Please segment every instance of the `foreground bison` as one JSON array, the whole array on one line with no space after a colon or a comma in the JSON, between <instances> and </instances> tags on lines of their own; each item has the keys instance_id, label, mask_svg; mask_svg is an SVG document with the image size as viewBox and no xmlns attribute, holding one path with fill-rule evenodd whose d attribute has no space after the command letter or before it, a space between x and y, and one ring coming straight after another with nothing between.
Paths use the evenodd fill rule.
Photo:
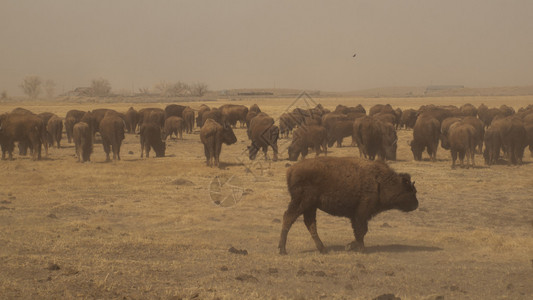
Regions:
<instances>
[{"instance_id":1,"label":"foreground bison","mask_svg":"<svg viewBox=\"0 0 533 300\"><path fill-rule=\"evenodd\" d=\"M204 151L206 158L206 162L207 166L219 166L219 159L221 151L222 143L229 145L236 143L237 139L233 131L230 126L224 126L215 121L211 119L207 119L202 127L200 131L200 139L204 146Z\"/></svg>"},{"instance_id":2,"label":"foreground bison","mask_svg":"<svg viewBox=\"0 0 533 300\"><path fill-rule=\"evenodd\" d=\"M75 149L78 162L82 161L83 162L90 161L90 156L93 150L92 133L90 128L88 124L84 122L79 122L74 125L73 130L73 138L75 145Z\"/></svg>"},{"instance_id":3,"label":"foreground bison","mask_svg":"<svg viewBox=\"0 0 533 300\"><path fill-rule=\"evenodd\" d=\"M306 159L290 167L287 172L287 180L288 188L291 198L288 208L284 214L279 244L280 254L286 254L286 239L291 226L300 215L304 214L304 221L319 251L325 254L326 250L317 233L316 212L319 209L332 215L350 218L356 240L348 245L347 249L364 251L364 237L368 229L368 221L374 216L381 212L392 209L398 209L405 212L415 210L418 206L418 201L416 197L416 190L409 174L395 172L386 163L379 161L371 162L355 158L319 157L314 159Z\"/></svg>"}]
</instances>

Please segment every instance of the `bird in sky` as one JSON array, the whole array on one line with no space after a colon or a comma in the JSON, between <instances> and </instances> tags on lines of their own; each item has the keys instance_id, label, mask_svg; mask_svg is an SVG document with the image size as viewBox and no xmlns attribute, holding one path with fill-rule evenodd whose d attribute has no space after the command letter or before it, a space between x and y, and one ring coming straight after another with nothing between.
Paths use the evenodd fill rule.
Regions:
<instances>
[{"instance_id":1,"label":"bird in sky","mask_svg":"<svg viewBox=\"0 0 533 300\"><path fill-rule=\"evenodd\" d=\"M351 57L356 57L357 54L356 53L352 55L354 56Z\"/></svg>"}]
</instances>

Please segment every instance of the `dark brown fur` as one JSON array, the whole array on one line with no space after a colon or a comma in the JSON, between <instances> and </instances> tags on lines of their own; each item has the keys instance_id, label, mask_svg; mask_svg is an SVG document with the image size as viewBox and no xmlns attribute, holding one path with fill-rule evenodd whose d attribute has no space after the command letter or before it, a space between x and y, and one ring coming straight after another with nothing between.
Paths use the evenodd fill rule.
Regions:
<instances>
[{"instance_id":1,"label":"dark brown fur","mask_svg":"<svg viewBox=\"0 0 533 300\"><path fill-rule=\"evenodd\" d=\"M470 160L472 166L475 166L475 162L474 157L475 157L476 137L476 129L471 125L462 121L453 123L450 127L448 136L450 145L450 149L452 160L452 168L455 168L455 162L458 156L459 158L461 167L465 166L464 165L464 160L465 154L467 159L467 167L469 167Z\"/></svg>"},{"instance_id":2,"label":"dark brown fur","mask_svg":"<svg viewBox=\"0 0 533 300\"><path fill-rule=\"evenodd\" d=\"M90 161L90 156L93 150L92 133L90 128L88 124L84 122L79 122L74 125L73 130L73 138L75 145L76 153L78 162L82 161L83 162Z\"/></svg>"},{"instance_id":3,"label":"dark brown fur","mask_svg":"<svg viewBox=\"0 0 533 300\"><path fill-rule=\"evenodd\" d=\"M210 110L210 109L207 105L203 104L199 106L198 114L196 120L197 127L202 127L203 123L202 116L204 113L205 112Z\"/></svg>"},{"instance_id":4,"label":"dark brown fur","mask_svg":"<svg viewBox=\"0 0 533 300\"><path fill-rule=\"evenodd\" d=\"M287 169L287 184L291 199L288 208L284 214L280 240L279 244L280 254L286 254L286 242L288 233L292 225L300 215L304 214L304 222L310 233L318 250L323 253L327 252L317 233L316 212L319 209L331 215L347 217L351 220L355 241L349 244L346 248L364 251L364 237L368 230L368 221L373 217L381 212L393 209L398 209L405 212L415 210L418 206L418 201L416 197L416 190L409 174L395 172L386 164L382 162L370 162L355 158L323 157L308 159L299 162Z\"/></svg>"},{"instance_id":5,"label":"dark brown fur","mask_svg":"<svg viewBox=\"0 0 533 300\"><path fill-rule=\"evenodd\" d=\"M47 150L47 135L45 126L41 118L32 113L30 114L12 113L10 114L5 114L0 117L0 143L2 150L2 159L5 159L5 155L7 152L11 161L13 158L12 153L14 149L14 142L22 143L26 146L22 148L31 147L33 160L41 160L41 145L44 144Z\"/></svg>"},{"instance_id":6,"label":"dark brown fur","mask_svg":"<svg viewBox=\"0 0 533 300\"><path fill-rule=\"evenodd\" d=\"M71 110L67 112L65 119L65 128L67 136L68 143L71 143L72 136L73 132L72 131L75 124L81 121L82 118L86 112L85 111L77 110Z\"/></svg>"},{"instance_id":7,"label":"dark brown fur","mask_svg":"<svg viewBox=\"0 0 533 300\"><path fill-rule=\"evenodd\" d=\"M300 153L303 159L308 153L308 148L314 148L316 156L318 156L323 148L326 156L327 154L327 144L326 129L321 126L313 125L311 126L304 126L299 128L294 131L293 138L292 142L288 149L289 160L294 161L298 160Z\"/></svg>"},{"instance_id":8,"label":"dark brown fur","mask_svg":"<svg viewBox=\"0 0 533 300\"><path fill-rule=\"evenodd\" d=\"M123 119L116 115L112 114L107 114L102 120L99 125L104 151L106 154L106 161L110 161L110 153L112 149L113 155L113 160L120 160L120 149L123 139L124 141L125 125Z\"/></svg>"},{"instance_id":9,"label":"dark brown fur","mask_svg":"<svg viewBox=\"0 0 533 300\"><path fill-rule=\"evenodd\" d=\"M166 144L161 137L161 128L156 124L150 122L146 122L141 126L140 131L141 156L143 159L143 152L146 151L146 156L148 159L150 150L152 147L156 153L156 157L164 157L165 155ZM168 119L174 118L178 118L173 116Z\"/></svg>"},{"instance_id":10,"label":"dark brown fur","mask_svg":"<svg viewBox=\"0 0 533 300\"><path fill-rule=\"evenodd\" d=\"M206 158L206 162L207 166L219 166L219 159L221 151L222 144L230 145L236 142L237 139L233 131L230 126L224 126L215 121L211 119L207 119L200 131L200 139L204 146L204 151Z\"/></svg>"},{"instance_id":11,"label":"dark brown fur","mask_svg":"<svg viewBox=\"0 0 533 300\"><path fill-rule=\"evenodd\" d=\"M49 139L50 137L49 144L50 146L54 144L55 143L58 149L59 147L60 149L60 143L62 138L63 122L61 118L56 115L53 115L49 120L47 124L47 130Z\"/></svg>"},{"instance_id":12,"label":"dark brown fur","mask_svg":"<svg viewBox=\"0 0 533 300\"><path fill-rule=\"evenodd\" d=\"M165 119L171 116L182 117L183 117L182 113L186 106L174 104L169 104L171 105L167 105L164 110L164 119Z\"/></svg>"},{"instance_id":13,"label":"dark brown fur","mask_svg":"<svg viewBox=\"0 0 533 300\"><path fill-rule=\"evenodd\" d=\"M274 119L270 117L264 113L260 113L250 121L250 126L247 131L248 136L252 142L252 146L248 146L249 154L249 159L254 160L260 148L263 152L266 160L267 156L268 147L272 147L273 151L273 161L277 161L278 155L278 148L277 143L279 136L279 129L274 123Z\"/></svg>"},{"instance_id":14,"label":"dark brown fur","mask_svg":"<svg viewBox=\"0 0 533 300\"><path fill-rule=\"evenodd\" d=\"M435 118L428 116L419 116L417 120L413 129L413 140L409 144L415 160L418 161L422 160L422 153L426 148L431 161L435 162L437 152L440 133L440 122Z\"/></svg>"},{"instance_id":15,"label":"dark brown fur","mask_svg":"<svg viewBox=\"0 0 533 300\"><path fill-rule=\"evenodd\" d=\"M171 116L165 120L164 128L163 133L163 140L166 140L168 136L172 137L172 134L175 134L176 138L183 139L183 129L185 126L185 122L182 118L174 116Z\"/></svg>"},{"instance_id":16,"label":"dark brown fur","mask_svg":"<svg viewBox=\"0 0 533 300\"><path fill-rule=\"evenodd\" d=\"M129 134L130 133L135 133L139 119L139 115L137 111L132 107L131 106L125 114L126 127Z\"/></svg>"},{"instance_id":17,"label":"dark brown fur","mask_svg":"<svg viewBox=\"0 0 533 300\"><path fill-rule=\"evenodd\" d=\"M246 123L246 116L248 112L248 108L243 105L226 104L219 107L222 115L222 121L231 126L236 126L237 121L241 122L240 123L240 127L244 127Z\"/></svg>"},{"instance_id":18,"label":"dark brown fur","mask_svg":"<svg viewBox=\"0 0 533 300\"><path fill-rule=\"evenodd\" d=\"M182 115L184 117L182 117L185 123L185 127L186 133L192 134L194 127L194 123L195 117L193 108L187 107L183 110Z\"/></svg>"}]
</instances>

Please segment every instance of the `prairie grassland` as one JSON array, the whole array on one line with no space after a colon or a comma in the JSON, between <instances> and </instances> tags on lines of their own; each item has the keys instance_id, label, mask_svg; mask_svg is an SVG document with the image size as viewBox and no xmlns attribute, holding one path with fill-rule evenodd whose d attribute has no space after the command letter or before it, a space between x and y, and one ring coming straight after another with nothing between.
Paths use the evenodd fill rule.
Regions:
<instances>
[{"instance_id":1,"label":"prairie grassland","mask_svg":"<svg viewBox=\"0 0 533 300\"><path fill-rule=\"evenodd\" d=\"M169 139L166 158L141 158L138 135L127 134L121 151L122 161L106 163L102 145L97 142L90 163L76 163L74 147L63 138L61 149L51 148L48 157L38 162L15 154L15 161L0 161L0 298L112 298L231 299L242 298L295 299L370 299L389 292L403 299L434 299L441 295L446 299L531 299L533 294L533 160L527 150L523 166L496 165L486 168L480 155L476 155L477 168L451 170L450 153L439 148L438 162L414 161L407 143L413 131L399 130L398 160L389 164L398 171L408 172L416 182L420 206L416 211L406 214L393 210L379 215L370 222L366 242L368 250L365 254L344 251L344 246L354 239L349 220L318 213L318 232L330 252L324 256L318 253L301 218L293 226L288 237L287 256L278 255L277 245L281 227L280 221L289 201L285 180L288 139L280 140L280 161L265 161L261 154L253 163L247 158L246 147L249 143L244 129L236 128L238 143L222 148L221 168L207 168L197 129L182 140ZM533 97L390 98L388 99L319 98L313 100L333 110L337 104L354 105L360 103L368 109L375 103L389 103L395 107L416 108L423 104L486 104L490 107L506 104L516 108L533 103ZM70 109L112 108L121 111L128 110L129 104L18 103L2 103L0 113L21 106L36 112L50 111L62 116ZM272 116L277 117L293 104L294 98L255 98L230 102L248 105L255 103ZM327 155L336 156L359 155L347 139L342 148L331 148ZM137 109L144 107L165 107L166 103L132 105ZM248 255L235 254L228 251L230 247L247 250ZM207 105L216 106L228 102L222 99ZM196 109L201 103L186 103Z\"/></svg>"}]
</instances>

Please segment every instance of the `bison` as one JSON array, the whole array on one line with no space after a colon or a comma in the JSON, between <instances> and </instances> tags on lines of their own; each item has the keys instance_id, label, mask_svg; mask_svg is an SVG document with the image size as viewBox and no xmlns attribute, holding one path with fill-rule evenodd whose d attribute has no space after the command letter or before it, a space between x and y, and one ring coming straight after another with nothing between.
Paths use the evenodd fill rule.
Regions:
<instances>
[{"instance_id":1,"label":"bison","mask_svg":"<svg viewBox=\"0 0 533 300\"><path fill-rule=\"evenodd\" d=\"M212 110L206 111L202 114L202 126L205 124L206 120L211 119L215 121L220 124L223 124L223 118L221 110L217 109L218 108L213 108Z\"/></svg>"},{"instance_id":2,"label":"bison","mask_svg":"<svg viewBox=\"0 0 533 300\"><path fill-rule=\"evenodd\" d=\"M53 145L55 143L58 149L59 147L60 149L60 143L62 138L63 122L61 118L56 115L54 115L49 119L46 127L47 129L49 139L49 145Z\"/></svg>"},{"instance_id":3,"label":"bison","mask_svg":"<svg viewBox=\"0 0 533 300\"><path fill-rule=\"evenodd\" d=\"M131 106L125 114L125 118L126 126L128 133L135 133L136 131L137 125L139 121L139 113L132 107Z\"/></svg>"},{"instance_id":4,"label":"bison","mask_svg":"<svg viewBox=\"0 0 533 300\"><path fill-rule=\"evenodd\" d=\"M322 148L327 156L327 144L326 129L321 126L313 125L311 126L304 126L299 128L294 131L293 138L292 142L288 149L289 160L294 161L298 160L300 153L303 159L308 153L308 148L313 146L317 157L321 152Z\"/></svg>"},{"instance_id":5,"label":"bison","mask_svg":"<svg viewBox=\"0 0 533 300\"><path fill-rule=\"evenodd\" d=\"M476 144L476 129L471 125L462 121L453 123L450 127L448 136L452 160L452 168L455 168L455 162L458 156L460 161L460 166L463 167L464 158L466 154L467 162L467 166L468 168L471 159L472 166L475 166L474 156Z\"/></svg>"},{"instance_id":6,"label":"bison","mask_svg":"<svg viewBox=\"0 0 533 300\"><path fill-rule=\"evenodd\" d=\"M65 129L67 137L68 143L71 143L72 136L73 132L72 131L75 124L81 121L82 118L86 112L85 111L77 110L71 110L67 112L65 119Z\"/></svg>"},{"instance_id":7,"label":"bison","mask_svg":"<svg viewBox=\"0 0 533 300\"><path fill-rule=\"evenodd\" d=\"M287 170L287 184L291 199L287 209L284 213L279 248L280 254L286 254L286 242L288 233L292 225L300 215L304 214L304 222L312 237L318 250L322 253L328 252L317 234L316 215L317 208L331 215L350 218L355 238L355 241L347 245L347 250L355 250L364 251L364 237L368 230L368 221L380 212L395 209L405 212L413 211L418 207L417 192L409 174L403 173L397 173L382 161L367 161L355 158L325 157L319 157L312 159L306 159L295 164Z\"/></svg>"},{"instance_id":8,"label":"bison","mask_svg":"<svg viewBox=\"0 0 533 300\"><path fill-rule=\"evenodd\" d=\"M206 158L206 165L211 167L212 166L219 166L219 159L221 151L222 143L229 145L234 144L237 140L236 136L230 126L222 125L215 121L211 119L207 119L202 127L200 131L200 139L204 146L204 151Z\"/></svg>"},{"instance_id":9,"label":"bison","mask_svg":"<svg viewBox=\"0 0 533 300\"><path fill-rule=\"evenodd\" d=\"M243 127L246 123L246 116L248 112L248 108L245 105L226 104L219 107L222 115L222 121L228 125L235 126L238 120L240 122L240 126Z\"/></svg>"},{"instance_id":10,"label":"bison","mask_svg":"<svg viewBox=\"0 0 533 300\"><path fill-rule=\"evenodd\" d=\"M194 117L195 119L194 111L193 109L187 106L183 111L182 113L182 117L184 121L185 125L186 133L192 134L191 133L193 132L194 124Z\"/></svg>"},{"instance_id":11,"label":"bison","mask_svg":"<svg viewBox=\"0 0 533 300\"><path fill-rule=\"evenodd\" d=\"M163 136L163 140L166 140L168 136L172 136L173 132L176 136L176 138L183 139L183 134L182 136L185 120L184 122L183 118L172 116L165 120L164 128L162 138Z\"/></svg>"},{"instance_id":12,"label":"bison","mask_svg":"<svg viewBox=\"0 0 533 300\"><path fill-rule=\"evenodd\" d=\"M499 131L495 126L491 125L486 129L484 137L484 145L485 143L483 154L484 159L486 164L490 166L490 165L494 164L498 161L500 153L501 145L501 140Z\"/></svg>"},{"instance_id":13,"label":"bison","mask_svg":"<svg viewBox=\"0 0 533 300\"><path fill-rule=\"evenodd\" d=\"M122 142L126 136L124 136L125 130L125 124L122 118L114 114L107 114L102 120L99 125L104 151L106 154L106 161L110 161L110 153L112 149L113 155L113 160L120 160L120 150Z\"/></svg>"},{"instance_id":14,"label":"bison","mask_svg":"<svg viewBox=\"0 0 533 300\"><path fill-rule=\"evenodd\" d=\"M151 122L147 122L142 125L140 129L141 158L143 158L143 151L147 152L146 153L146 157L149 157L150 148L153 148L156 154L156 157L165 157L165 150L166 146L164 142L161 137L161 128L156 124ZM178 118L173 116L169 118Z\"/></svg>"},{"instance_id":15,"label":"bison","mask_svg":"<svg viewBox=\"0 0 533 300\"><path fill-rule=\"evenodd\" d=\"M186 106L174 104L170 104L166 106L164 110L164 119L171 117L169 116L183 117L182 113L186 107Z\"/></svg>"},{"instance_id":16,"label":"bison","mask_svg":"<svg viewBox=\"0 0 533 300\"><path fill-rule=\"evenodd\" d=\"M418 161L422 160L422 153L426 148L431 161L435 162L439 139L440 133L440 123L438 119L433 117L419 117L417 120L413 129L413 140L409 142L409 145L413 154L415 160Z\"/></svg>"},{"instance_id":17,"label":"bison","mask_svg":"<svg viewBox=\"0 0 533 300\"><path fill-rule=\"evenodd\" d=\"M45 126L41 118L32 113L28 114L24 113L11 113L9 114L5 114L0 117L0 143L2 150L2 159L5 160L5 154L8 153L10 161L13 159L12 154L14 147L14 142L16 141L25 145L23 148L26 149L26 146L30 146L32 151L32 160L41 160L41 145L45 144L45 149L47 149L47 136Z\"/></svg>"},{"instance_id":18,"label":"bison","mask_svg":"<svg viewBox=\"0 0 533 300\"><path fill-rule=\"evenodd\" d=\"M197 127L202 127L203 123L202 116L204 113L205 112L210 110L210 109L207 105L203 104L199 106L198 113L196 120Z\"/></svg>"},{"instance_id":19,"label":"bison","mask_svg":"<svg viewBox=\"0 0 533 300\"><path fill-rule=\"evenodd\" d=\"M413 129L416 122L418 116L418 112L416 110L412 109L407 109L402 112L400 122L400 128L404 128L406 129L408 128Z\"/></svg>"},{"instance_id":20,"label":"bison","mask_svg":"<svg viewBox=\"0 0 533 300\"><path fill-rule=\"evenodd\" d=\"M90 128L88 124L84 122L79 122L74 125L73 130L73 138L75 145L75 149L78 162L82 161L83 162L90 161L90 156L93 150L92 133Z\"/></svg>"},{"instance_id":21,"label":"bison","mask_svg":"<svg viewBox=\"0 0 533 300\"><path fill-rule=\"evenodd\" d=\"M251 160L255 159L259 149L262 149L264 153L266 160L267 156L268 147L272 147L273 151L273 161L277 161L278 155L278 148L277 143L279 136L279 129L274 123L274 119L270 117L264 113L259 113L256 117L251 120L250 125L247 131L248 136L252 142L251 146L248 146L249 156Z\"/></svg>"},{"instance_id":22,"label":"bison","mask_svg":"<svg viewBox=\"0 0 533 300\"><path fill-rule=\"evenodd\" d=\"M143 108L138 111L138 117L139 115L138 123L138 127L140 128L144 122L148 122L155 119L155 120L162 128L164 125L164 121L166 117L167 112L165 110L158 108ZM181 116L181 112L179 116L180 118Z\"/></svg>"},{"instance_id":23,"label":"bison","mask_svg":"<svg viewBox=\"0 0 533 300\"><path fill-rule=\"evenodd\" d=\"M373 117L367 116L353 121L353 139L358 145L360 156L368 157L370 160L374 160L376 155L383 160L387 159L392 160L396 160L397 140L397 135L393 125L389 123L385 123Z\"/></svg>"}]
</instances>

